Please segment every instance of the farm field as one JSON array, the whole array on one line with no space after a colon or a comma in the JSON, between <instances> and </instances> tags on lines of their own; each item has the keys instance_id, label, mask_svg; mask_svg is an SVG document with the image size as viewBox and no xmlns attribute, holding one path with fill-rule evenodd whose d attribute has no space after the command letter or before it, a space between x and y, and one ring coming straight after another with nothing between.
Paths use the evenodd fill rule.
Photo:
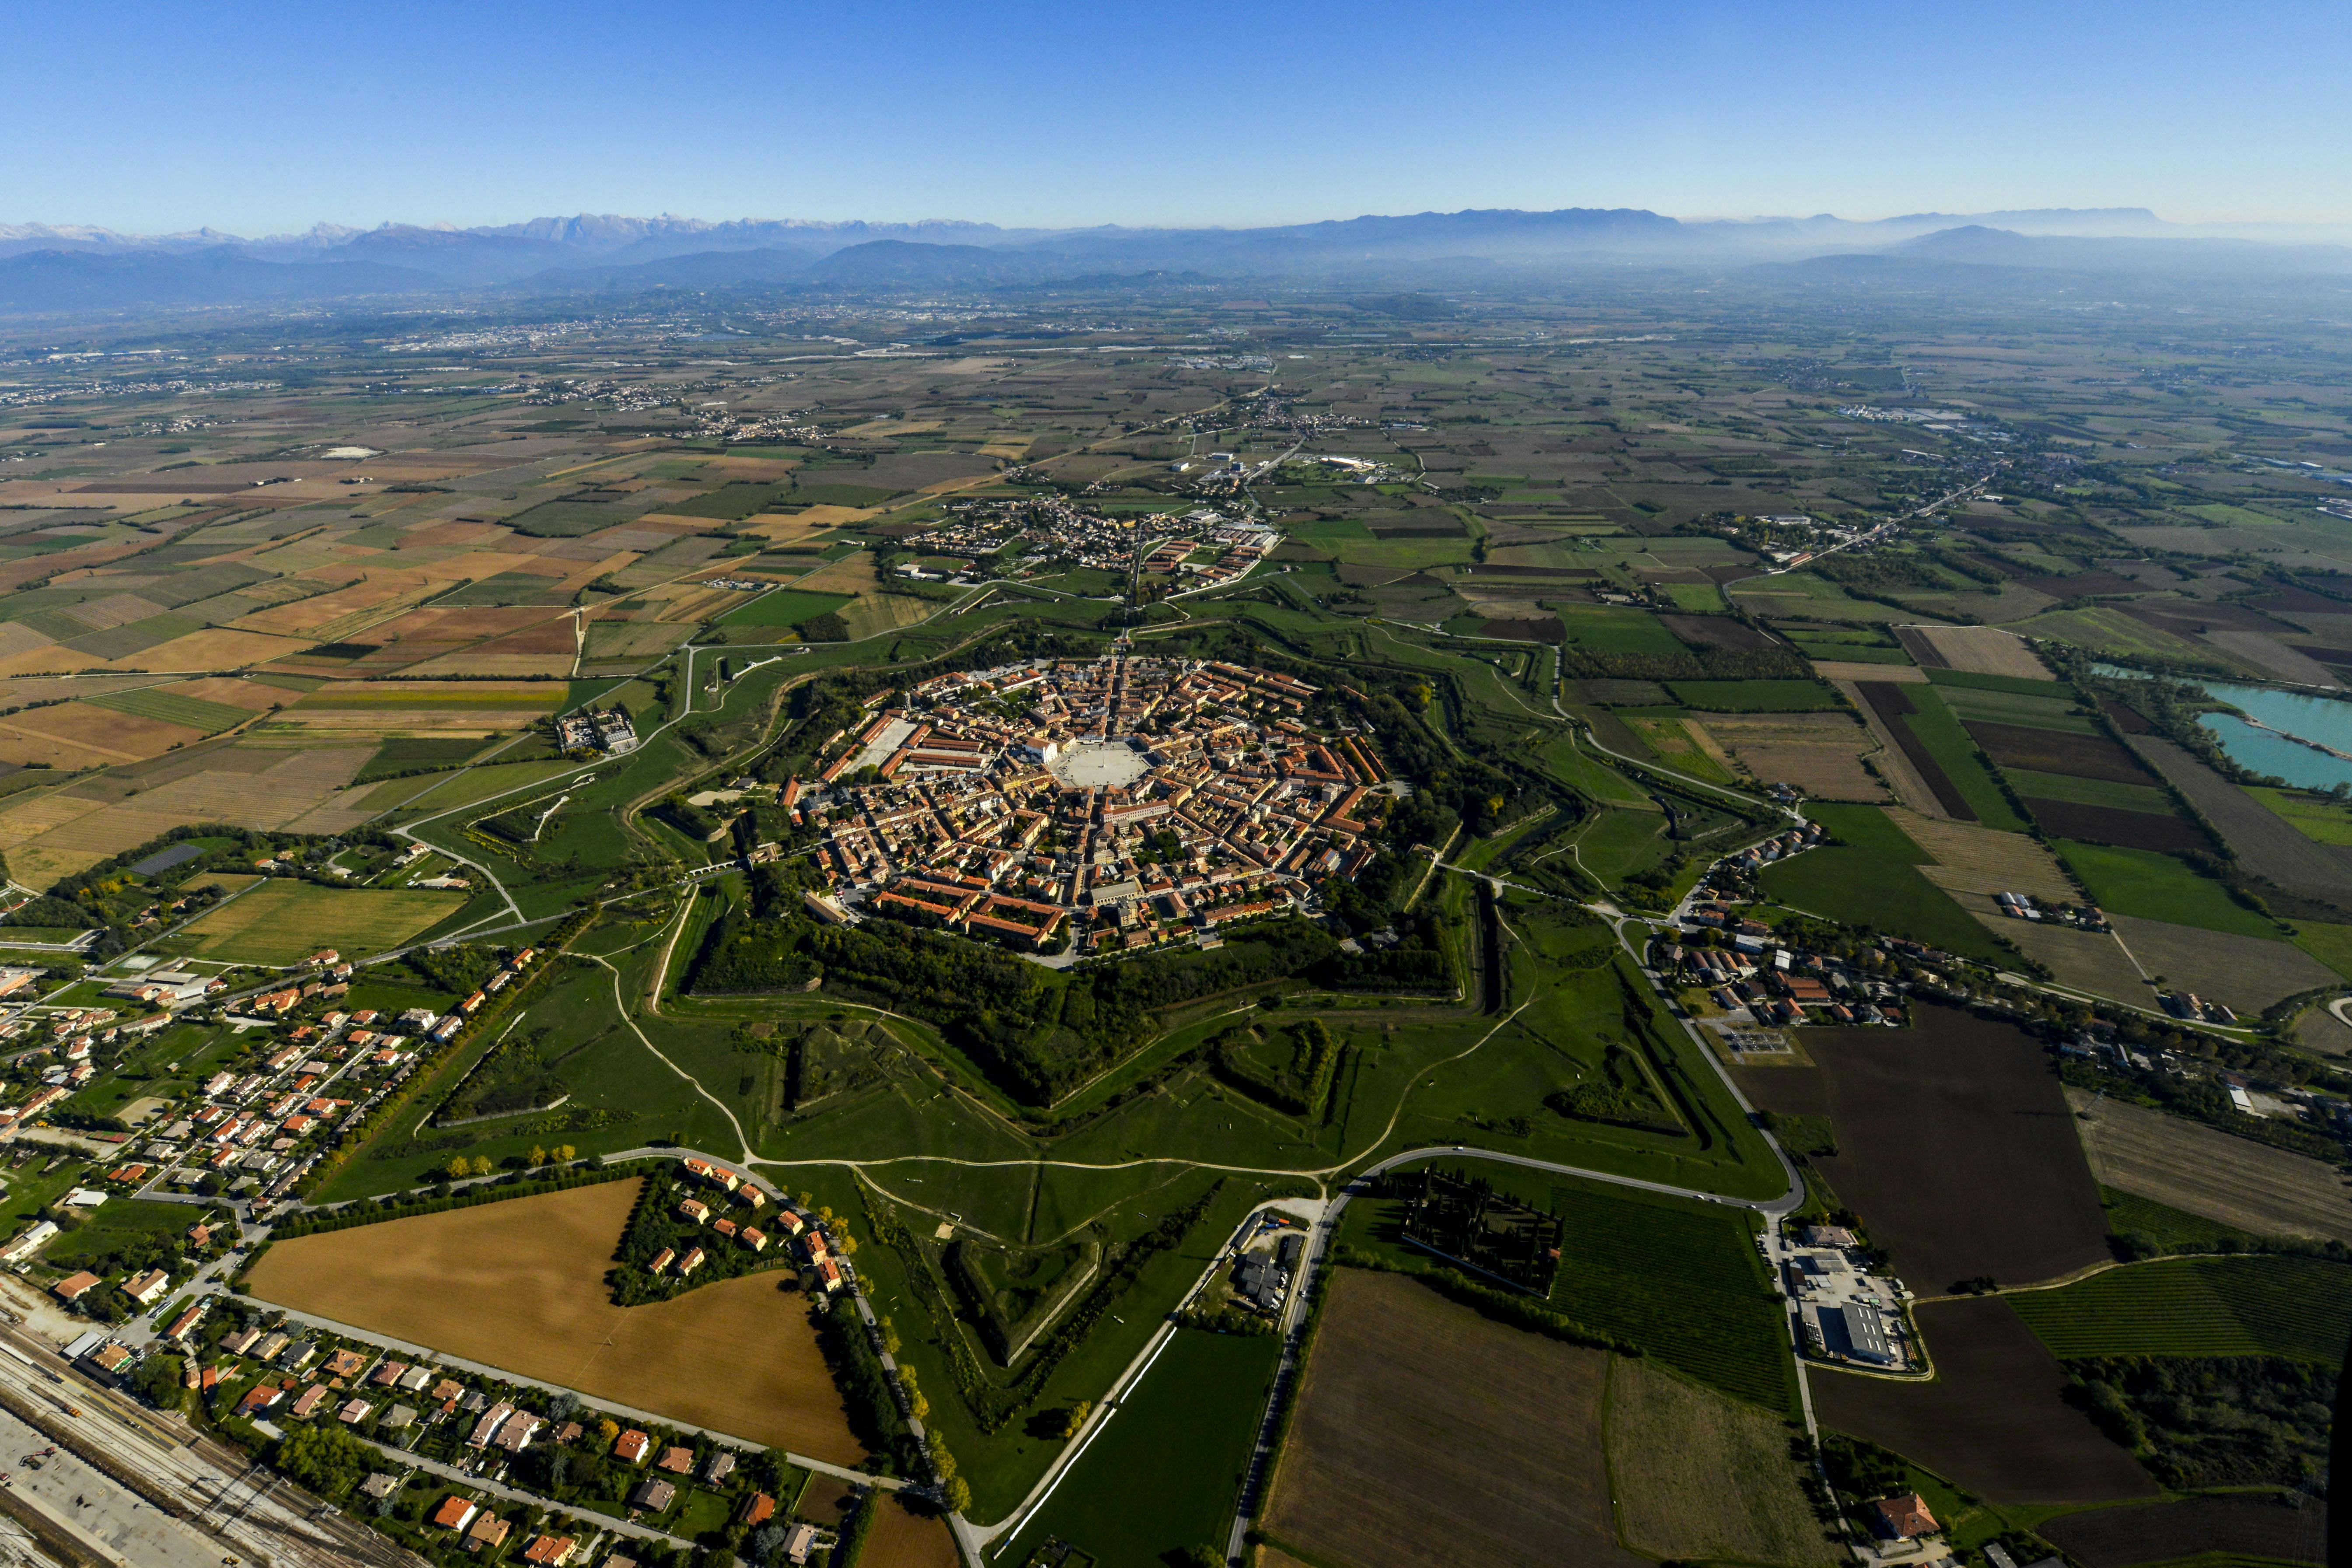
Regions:
<instances>
[{"instance_id":1,"label":"farm field","mask_svg":"<svg viewBox=\"0 0 2352 1568\"><path fill-rule=\"evenodd\" d=\"M1571 1181L1524 1194L1563 1218L1561 1267L1551 1294L1552 1306L1586 1326L1623 1338L1685 1375L1770 1411L1792 1411L1796 1394L1782 1313L1761 1295L1765 1283L1745 1214L1686 1201L1636 1194Z\"/></svg>"},{"instance_id":2,"label":"farm field","mask_svg":"<svg viewBox=\"0 0 2352 1568\"><path fill-rule=\"evenodd\" d=\"M1815 1068L1741 1068L1738 1075L1752 1100L1777 1112L1829 1116L1836 1131L1839 1153L1814 1157L1817 1169L1892 1257L1892 1268L1923 1296L1941 1292L1956 1280L1989 1276L2007 1285L2053 1279L2106 1258L2106 1224L2057 1078L2037 1043L2011 1026L1925 1004L1908 1029L1804 1029L1798 1034Z\"/></svg>"},{"instance_id":3,"label":"farm field","mask_svg":"<svg viewBox=\"0 0 2352 1568\"><path fill-rule=\"evenodd\" d=\"M1886 787L1862 766L1862 759L1883 751L1878 742L1853 717L1836 713L1787 713L1764 715L1705 714L1688 721L1746 766L1759 781L1787 784L1815 799L1876 803L1887 798Z\"/></svg>"},{"instance_id":4,"label":"farm field","mask_svg":"<svg viewBox=\"0 0 2352 1568\"><path fill-rule=\"evenodd\" d=\"M604 1279L639 1187L624 1180L299 1238L275 1245L252 1270L250 1291L257 1299L829 1462L854 1466L862 1458L810 1324L805 1301L772 1271L721 1281L658 1303L625 1309L612 1304Z\"/></svg>"},{"instance_id":5,"label":"farm field","mask_svg":"<svg viewBox=\"0 0 2352 1568\"><path fill-rule=\"evenodd\" d=\"M2087 1568L2138 1568L2147 1564L2186 1562L2228 1566L2250 1562L2321 1564L2327 1561L2328 1504L2312 1500L2295 1509L2270 1498L2206 1496L2068 1513L2039 1522L2034 1531Z\"/></svg>"},{"instance_id":6,"label":"farm field","mask_svg":"<svg viewBox=\"0 0 2352 1568\"><path fill-rule=\"evenodd\" d=\"M1588 1563L1629 1568L1643 1561L1616 1545L1603 1459L1602 1404L1609 1356L1497 1325L1401 1276L1338 1268L1329 1284L1260 1526L1275 1543L1307 1560L1354 1568L1581 1568ZM1481 1396L1465 1400L1459 1371L1477 1367Z\"/></svg>"},{"instance_id":7,"label":"farm field","mask_svg":"<svg viewBox=\"0 0 2352 1568\"><path fill-rule=\"evenodd\" d=\"M2233 856L2246 870L2288 889L2323 898L2352 900L2352 866L2338 850L2314 842L2289 821L2171 742L2156 735L2132 735L2128 742L2140 757L2189 801L2221 833Z\"/></svg>"},{"instance_id":8,"label":"farm field","mask_svg":"<svg viewBox=\"0 0 2352 1568\"><path fill-rule=\"evenodd\" d=\"M2127 1450L2112 1442L2065 1398L2070 1381L2053 1356L2001 1298L1924 1302L1914 1311L1939 1374L1932 1384L1913 1384L1833 1372L1820 1373L1811 1379L1817 1417L1823 1426L1879 1444L1997 1504L2118 1501L2157 1496L2157 1485Z\"/></svg>"},{"instance_id":9,"label":"farm field","mask_svg":"<svg viewBox=\"0 0 2352 1568\"><path fill-rule=\"evenodd\" d=\"M1866 805L1822 804L1810 812L1839 843L1809 850L1766 867L1758 876L1759 888L1768 896L1801 911L1822 916L1834 910L1845 921L1965 954L1998 961L2002 951L1989 933L1920 871L1931 858L1878 809Z\"/></svg>"},{"instance_id":10,"label":"farm field","mask_svg":"<svg viewBox=\"0 0 2352 1568\"><path fill-rule=\"evenodd\" d=\"M1968 895L1960 900L1986 926L2011 942L2029 958L2048 966L2055 984L2135 1005L2153 1005L2156 1000L2148 982L2112 932L2094 932L2047 922L2024 921L2000 914L1990 898Z\"/></svg>"},{"instance_id":11,"label":"farm field","mask_svg":"<svg viewBox=\"0 0 2352 1568\"><path fill-rule=\"evenodd\" d=\"M1700 713L1795 712L1839 708L1840 700L1832 689L1816 681L1801 679L1752 679L1748 680L1673 680L1667 684L1678 702Z\"/></svg>"},{"instance_id":12,"label":"farm field","mask_svg":"<svg viewBox=\"0 0 2352 1568\"><path fill-rule=\"evenodd\" d=\"M2352 1340L2352 1264L2301 1256L2241 1255L2158 1259L2117 1268L2058 1289L2013 1293L2007 1298L2021 1318L2061 1360L2104 1356L2165 1355L2237 1356L2273 1355L2339 1366Z\"/></svg>"},{"instance_id":13,"label":"farm field","mask_svg":"<svg viewBox=\"0 0 2352 1568\"><path fill-rule=\"evenodd\" d=\"M2110 1098L2098 1100L2092 1120L2074 1121L2086 1156L2100 1184L2254 1234L2352 1241L2352 1193L2334 1168L2321 1162ZM2069 1107L2077 1112L2094 1108L2089 1091L2068 1089Z\"/></svg>"},{"instance_id":14,"label":"farm field","mask_svg":"<svg viewBox=\"0 0 2352 1568\"><path fill-rule=\"evenodd\" d=\"M869 1568L959 1568L961 1559L954 1539L943 1519L934 1512L920 1512L893 1494L884 1494L858 1561Z\"/></svg>"},{"instance_id":15,"label":"farm field","mask_svg":"<svg viewBox=\"0 0 2352 1568\"><path fill-rule=\"evenodd\" d=\"M354 826L370 815L345 787L371 754L371 745L289 751L241 743L173 752L114 776L131 778L140 792L127 796L99 781L77 781L0 809L0 847L16 880L37 888L155 838L174 826L215 822L255 827L336 832Z\"/></svg>"},{"instance_id":16,"label":"farm field","mask_svg":"<svg viewBox=\"0 0 2352 1568\"><path fill-rule=\"evenodd\" d=\"M1963 671L2047 680L2053 677L2021 636L1992 626L1914 626L1900 627L1900 634L1925 663Z\"/></svg>"},{"instance_id":17,"label":"farm field","mask_svg":"<svg viewBox=\"0 0 2352 1568\"><path fill-rule=\"evenodd\" d=\"M334 948L352 957L389 949L428 929L462 907L467 899L463 891L325 888L289 879L272 879L205 913L182 933L191 956L278 966L294 964L323 948Z\"/></svg>"},{"instance_id":18,"label":"farm field","mask_svg":"<svg viewBox=\"0 0 2352 1568\"><path fill-rule=\"evenodd\" d=\"M2201 876L2174 856L2060 839L2054 847L2105 912L2254 938L2276 938L2282 934L2275 923L2234 900L2222 882Z\"/></svg>"},{"instance_id":19,"label":"farm field","mask_svg":"<svg viewBox=\"0 0 2352 1568\"><path fill-rule=\"evenodd\" d=\"M1827 1567L1843 1560L1836 1542L1811 1509L1790 1458L1786 1421L1680 1380L1646 1359L1613 1358L1610 1373L1608 1410L1610 1471L1623 1538L1633 1549L1663 1558Z\"/></svg>"},{"instance_id":20,"label":"farm field","mask_svg":"<svg viewBox=\"0 0 2352 1568\"><path fill-rule=\"evenodd\" d=\"M2192 823L2168 812L2124 808L2065 798L2072 792L2061 791L2054 795L2036 794L2021 786L2021 798L2036 823L2047 835L2136 849L2169 853L2186 850L2207 851L2210 847L2204 834ZM2102 784L2093 781L2074 781L2103 790L2136 789L2141 786Z\"/></svg>"},{"instance_id":21,"label":"farm field","mask_svg":"<svg viewBox=\"0 0 2352 1568\"><path fill-rule=\"evenodd\" d=\"M1026 1520L1005 1549L1006 1560L1018 1563L1047 1539L1059 1539L1087 1552L1100 1563L1169 1562L1197 1546L1223 1544L1279 1354L1279 1339L1179 1331L1045 1507ZM1132 1479L1152 1476L1150 1486L1137 1488Z\"/></svg>"},{"instance_id":22,"label":"farm field","mask_svg":"<svg viewBox=\"0 0 2352 1568\"><path fill-rule=\"evenodd\" d=\"M2352 847L2352 809L2322 796L2300 791L2248 786L2243 792L2291 825L2305 837L2318 844Z\"/></svg>"},{"instance_id":23,"label":"farm field","mask_svg":"<svg viewBox=\"0 0 2352 1568\"><path fill-rule=\"evenodd\" d=\"M1885 812L1889 820L1933 859L1920 868L1923 875L1947 890L1990 894L2006 889L2060 903L2076 901L2080 896L2072 879L2049 850L2026 835L1999 831L1975 824L1936 818L1890 806Z\"/></svg>"},{"instance_id":24,"label":"farm field","mask_svg":"<svg viewBox=\"0 0 2352 1568\"><path fill-rule=\"evenodd\" d=\"M2168 989L2184 989L2221 1002L2241 1014L2252 1016L2282 998L2338 983L2336 974L2327 966L2291 942L2144 919L2110 911L2110 924L2141 966L2152 976L2161 976Z\"/></svg>"},{"instance_id":25,"label":"farm field","mask_svg":"<svg viewBox=\"0 0 2352 1568\"><path fill-rule=\"evenodd\" d=\"M795 626L818 615L835 610L851 602L849 595L808 592L788 588L767 593L720 616L718 624L723 626Z\"/></svg>"}]
</instances>

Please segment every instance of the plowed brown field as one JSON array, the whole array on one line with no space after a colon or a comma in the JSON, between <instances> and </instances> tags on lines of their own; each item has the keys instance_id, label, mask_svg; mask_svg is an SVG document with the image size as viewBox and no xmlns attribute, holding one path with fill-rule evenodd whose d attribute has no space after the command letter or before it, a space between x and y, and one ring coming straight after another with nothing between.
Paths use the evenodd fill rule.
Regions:
<instances>
[{"instance_id":1,"label":"plowed brown field","mask_svg":"<svg viewBox=\"0 0 2352 1568\"><path fill-rule=\"evenodd\" d=\"M846 1466L863 1460L799 1295L782 1290L773 1273L722 1281L659 1303L626 1309L613 1305L603 1279L639 1188L635 1182L616 1182L300 1238L274 1245L252 1273L251 1291L261 1300L749 1439Z\"/></svg>"},{"instance_id":2,"label":"plowed brown field","mask_svg":"<svg viewBox=\"0 0 2352 1568\"><path fill-rule=\"evenodd\" d=\"M1643 1561L1616 1546L1602 1450L1601 1409L1608 1356L1500 1326L1402 1276L1340 1269L1332 1280L1265 1516L1266 1533L1317 1560L1373 1568L1580 1568L1586 1563L1633 1568Z\"/></svg>"},{"instance_id":3,"label":"plowed brown field","mask_svg":"<svg viewBox=\"0 0 2352 1568\"><path fill-rule=\"evenodd\" d=\"M1934 1383L1916 1384L1832 1372L1817 1373L1811 1379L1815 1408L1821 1425L1891 1448L1996 1503L2101 1502L2157 1496L2158 1486L2126 1449L2109 1440L2064 1398L2069 1380L2058 1363L2003 1299L1990 1297L1923 1303L1915 1312L1939 1375Z\"/></svg>"}]
</instances>

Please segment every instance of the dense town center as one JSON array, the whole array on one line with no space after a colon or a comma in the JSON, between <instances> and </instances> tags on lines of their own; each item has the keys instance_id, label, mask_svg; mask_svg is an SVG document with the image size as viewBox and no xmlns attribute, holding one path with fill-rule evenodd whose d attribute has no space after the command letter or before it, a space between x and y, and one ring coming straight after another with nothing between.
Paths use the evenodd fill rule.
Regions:
<instances>
[{"instance_id":1,"label":"dense town center","mask_svg":"<svg viewBox=\"0 0 2352 1568\"><path fill-rule=\"evenodd\" d=\"M1303 905L1316 879L1351 874L1375 852L1362 841L1391 790L1372 736L1350 726L1322 734L1302 720L1318 689L1286 676L1222 662L1139 658L1119 652L1093 661L1036 661L940 676L914 689L905 706L885 708L830 762L814 791L787 784L785 803L830 824L825 847L835 880L834 894L807 900L822 919L843 920L866 901L1036 950L1121 949L1208 933L1231 921Z\"/></svg>"}]
</instances>

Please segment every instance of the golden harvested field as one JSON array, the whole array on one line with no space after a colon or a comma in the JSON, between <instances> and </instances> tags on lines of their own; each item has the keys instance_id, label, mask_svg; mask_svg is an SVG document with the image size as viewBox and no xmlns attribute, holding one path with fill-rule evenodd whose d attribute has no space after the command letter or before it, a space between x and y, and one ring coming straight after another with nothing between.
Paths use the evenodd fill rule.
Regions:
<instances>
[{"instance_id":1,"label":"golden harvested field","mask_svg":"<svg viewBox=\"0 0 2352 1568\"><path fill-rule=\"evenodd\" d=\"M626 1309L613 1305L603 1279L639 1188L636 1182L615 1182L291 1240L275 1245L252 1272L257 1298L751 1440L847 1467L863 1460L810 1324L803 1297L779 1289L777 1275L755 1275L701 1287L665 1302Z\"/></svg>"},{"instance_id":2,"label":"golden harvested field","mask_svg":"<svg viewBox=\"0 0 2352 1568\"><path fill-rule=\"evenodd\" d=\"M1922 638L1955 670L2048 680L2053 678L2022 637L1992 626L1919 627L1905 627L1906 633Z\"/></svg>"},{"instance_id":3,"label":"golden harvested field","mask_svg":"<svg viewBox=\"0 0 2352 1568\"><path fill-rule=\"evenodd\" d=\"M1721 1560L1796 1565L1832 1565L1843 1558L1815 1516L1790 1456L1788 1426L1764 1411L1682 1381L1646 1360L1615 1359L1610 1372L1608 1432L1610 1471L1624 1539L1633 1549L1663 1558Z\"/></svg>"},{"instance_id":4,"label":"golden harvested field","mask_svg":"<svg viewBox=\"0 0 2352 1568\"><path fill-rule=\"evenodd\" d=\"M405 573L374 573L359 582L314 596L257 611L235 623L238 629L279 634L313 633L327 640L401 600L425 597L432 586Z\"/></svg>"},{"instance_id":5,"label":"golden harvested field","mask_svg":"<svg viewBox=\"0 0 2352 1568\"><path fill-rule=\"evenodd\" d=\"M858 1561L862 1568L958 1568L961 1559L953 1538L941 1517L916 1513L893 1494L885 1494L879 1504L874 1526Z\"/></svg>"},{"instance_id":6,"label":"golden harvested field","mask_svg":"<svg viewBox=\"0 0 2352 1568\"><path fill-rule=\"evenodd\" d=\"M78 701L22 712L0 720L0 763L23 764L41 762L64 771L139 761L204 738L202 730L100 709Z\"/></svg>"},{"instance_id":7,"label":"golden harvested field","mask_svg":"<svg viewBox=\"0 0 2352 1568\"><path fill-rule=\"evenodd\" d=\"M2149 1109L2105 1099L2098 1100L2090 1121L2077 1116L2076 1127L2094 1173L2101 1184L2255 1233L2352 1242L2352 1194L2336 1170L2322 1162L2268 1147ZM2069 1088L2067 1100L2077 1113L2093 1107L2093 1095Z\"/></svg>"},{"instance_id":8,"label":"golden harvested field","mask_svg":"<svg viewBox=\"0 0 2352 1568\"><path fill-rule=\"evenodd\" d=\"M2253 1014L2291 994L2342 983L2334 972L2292 943L2121 915L2110 915L2110 923L2150 976L2161 976L2168 989L2184 989L2220 1002L2241 1013Z\"/></svg>"},{"instance_id":9,"label":"golden harvested field","mask_svg":"<svg viewBox=\"0 0 2352 1568\"><path fill-rule=\"evenodd\" d=\"M814 507L798 513L757 513L740 526L736 532L755 536L779 545L796 545L845 521L861 521L871 514L866 510L834 507Z\"/></svg>"},{"instance_id":10,"label":"golden harvested field","mask_svg":"<svg viewBox=\"0 0 2352 1568\"><path fill-rule=\"evenodd\" d=\"M1880 745L1861 723L1846 714L1824 713L1705 715L1690 721L1692 727L1766 782L1786 783L1817 799L1875 803L1889 797L1885 786L1862 767L1860 758L1877 754Z\"/></svg>"},{"instance_id":11,"label":"golden harvested field","mask_svg":"<svg viewBox=\"0 0 2352 1568\"><path fill-rule=\"evenodd\" d=\"M110 668L162 671L205 671L240 668L294 654L311 647L318 638L266 636L226 628L208 628L159 645L143 652L112 661Z\"/></svg>"},{"instance_id":12,"label":"golden harvested field","mask_svg":"<svg viewBox=\"0 0 2352 1568\"><path fill-rule=\"evenodd\" d=\"M800 580L796 586L803 590L855 595L881 592L887 586L877 577L873 554L869 552L861 552L827 565Z\"/></svg>"},{"instance_id":13,"label":"golden harvested field","mask_svg":"<svg viewBox=\"0 0 2352 1568\"><path fill-rule=\"evenodd\" d=\"M1643 1561L1617 1546L1602 1451L1601 1407L1609 1355L1500 1326L1402 1276L1347 1269L1335 1271L1301 1386L1297 1411L1276 1466L1263 1524L1269 1536L1311 1558L1365 1568L1579 1568L1587 1563L1633 1568Z\"/></svg>"},{"instance_id":14,"label":"golden harvested field","mask_svg":"<svg viewBox=\"0 0 2352 1568\"><path fill-rule=\"evenodd\" d=\"M194 956L279 966L294 964L323 947L333 947L354 958L391 948L446 919L467 902L464 892L444 890L329 888L278 878L221 904L185 929Z\"/></svg>"},{"instance_id":15,"label":"golden harvested field","mask_svg":"<svg viewBox=\"0 0 2352 1568\"><path fill-rule=\"evenodd\" d=\"M1948 890L1990 894L2006 890L2059 901L2077 901L2083 897L2053 854L2030 837L1889 806L1885 815L1933 858L1936 863L1920 867L1923 875Z\"/></svg>"},{"instance_id":16,"label":"golden harvested field","mask_svg":"<svg viewBox=\"0 0 2352 1568\"><path fill-rule=\"evenodd\" d=\"M678 626L654 621L626 621L602 618L589 623L583 657L589 659L646 658L666 653L684 640L688 631Z\"/></svg>"},{"instance_id":17,"label":"golden harvested field","mask_svg":"<svg viewBox=\"0 0 2352 1568\"><path fill-rule=\"evenodd\" d=\"M864 595L837 611L854 640L917 624L949 606L943 603L890 594Z\"/></svg>"}]
</instances>

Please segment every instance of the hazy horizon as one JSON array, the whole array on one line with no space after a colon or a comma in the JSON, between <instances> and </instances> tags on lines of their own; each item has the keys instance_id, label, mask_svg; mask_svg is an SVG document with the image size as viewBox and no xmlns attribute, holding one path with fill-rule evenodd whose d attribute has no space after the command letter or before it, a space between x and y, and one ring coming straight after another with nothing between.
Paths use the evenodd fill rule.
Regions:
<instances>
[{"instance_id":1,"label":"hazy horizon","mask_svg":"<svg viewBox=\"0 0 2352 1568\"><path fill-rule=\"evenodd\" d=\"M771 212L899 223L952 215L1012 227L1241 227L1456 208L1637 207L1673 214L1907 214L2147 205L2181 223L2340 224L2352 219L2352 119L2342 111L2339 70L2352 31L2345 7L2297 3L2228 12L2096 0L2059 12L2003 1L1949 15L1832 4L1802 18L1746 0L1709 0L1633 14L1598 4L1490 5L1463 16L1396 4L1162 14L1040 4L976 13L927 3L842 16L720 5L680 18L528 5L484 10L434 4L387 14L339 4L271 15L137 3L19 16L0 127L20 151L0 204L8 219L159 235L208 226L247 237L404 220L470 228L543 214Z\"/></svg>"}]
</instances>

